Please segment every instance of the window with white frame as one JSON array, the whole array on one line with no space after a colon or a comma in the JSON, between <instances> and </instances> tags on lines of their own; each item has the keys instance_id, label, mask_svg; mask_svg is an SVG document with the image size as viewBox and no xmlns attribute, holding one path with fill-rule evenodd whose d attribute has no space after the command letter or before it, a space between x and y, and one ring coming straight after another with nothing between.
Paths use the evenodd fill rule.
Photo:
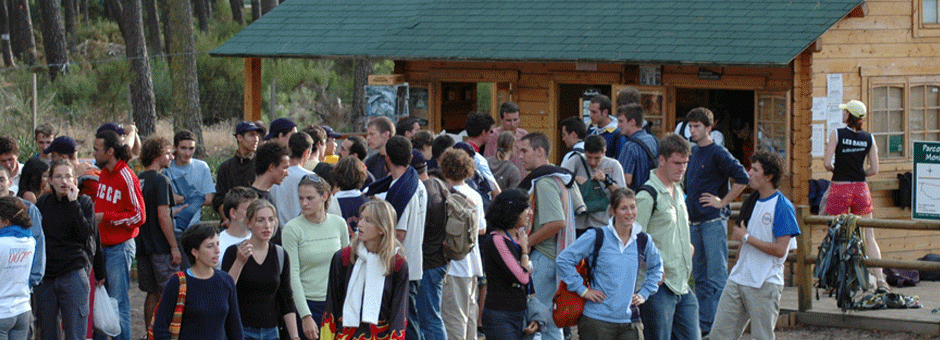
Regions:
<instances>
[{"instance_id":1,"label":"window with white frame","mask_svg":"<svg viewBox=\"0 0 940 340\"><path fill-rule=\"evenodd\" d=\"M890 77L872 79L869 91L869 111L867 128L873 136L878 147L879 157L885 159L909 159L913 141L940 141L940 76L918 76L916 77Z\"/></svg>"}]
</instances>

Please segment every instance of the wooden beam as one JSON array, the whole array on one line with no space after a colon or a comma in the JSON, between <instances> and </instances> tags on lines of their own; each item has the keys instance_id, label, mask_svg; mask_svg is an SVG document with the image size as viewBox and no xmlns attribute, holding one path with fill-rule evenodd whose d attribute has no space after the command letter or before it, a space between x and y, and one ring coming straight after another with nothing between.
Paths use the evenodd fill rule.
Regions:
<instances>
[{"instance_id":1,"label":"wooden beam","mask_svg":"<svg viewBox=\"0 0 940 340\"><path fill-rule=\"evenodd\" d=\"M869 8L867 2L862 2L857 6L849 13L847 17L852 18L860 18L864 17L868 14L869 10Z\"/></svg>"},{"instance_id":2,"label":"wooden beam","mask_svg":"<svg viewBox=\"0 0 940 340\"><path fill-rule=\"evenodd\" d=\"M262 64L260 58L245 58L245 65L244 94L244 119L250 121L256 121L261 119L261 72Z\"/></svg>"}]
</instances>

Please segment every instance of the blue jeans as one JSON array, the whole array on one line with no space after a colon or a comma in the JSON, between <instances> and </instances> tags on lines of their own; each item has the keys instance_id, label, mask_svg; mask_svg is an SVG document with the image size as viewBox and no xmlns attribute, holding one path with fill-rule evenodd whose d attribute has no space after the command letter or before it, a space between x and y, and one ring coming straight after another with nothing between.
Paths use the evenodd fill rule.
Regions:
<instances>
[{"instance_id":1,"label":"blue jeans","mask_svg":"<svg viewBox=\"0 0 940 340\"><path fill-rule=\"evenodd\" d=\"M316 323L317 327L323 327L322 320L323 314L326 302L324 301L316 301L306 300L308 307L311 312L311 316ZM298 312L297 317L297 324L299 336L301 340L311 340L305 337L303 327L303 323Z\"/></svg>"},{"instance_id":2,"label":"blue jeans","mask_svg":"<svg viewBox=\"0 0 940 340\"><path fill-rule=\"evenodd\" d=\"M58 317L61 312L61 328L64 332L64 340L84 340L86 336L89 307L90 284L85 268L79 268L68 272L56 278L45 278L40 285L35 287L34 295L41 298L36 299L37 309L36 313L40 329L49 331L41 332L41 340L60 340L59 332L53 330L60 329Z\"/></svg>"},{"instance_id":3,"label":"blue jeans","mask_svg":"<svg viewBox=\"0 0 940 340\"><path fill-rule=\"evenodd\" d=\"M699 310L698 302L695 295L692 291L682 295L675 295L666 285L660 285L658 291L647 299L644 303L639 306L641 318L644 327L643 331L645 340L654 340L686 339L695 340L700 339L701 334L697 317Z\"/></svg>"},{"instance_id":4,"label":"blue jeans","mask_svg":"<svg viewBox=\"0 0 940 340\"><path fill-rule=\"evenodd\" d=\"M407 318L406 331L405 335L407 340L422 340L423 338L420 328L419 314L417 308L417 297L421 281L412 280L414 281L409 281L408 311Z\"/></svg>"},{"instance_id":5,"label":"blue jeans","mask_svg":"<svg viewBox=\"0 0 940 340\"><path fill-rule=\"evenodd\" d=\"M447 265L424 270L417 297L417 309L419 322L422 335L425 340L447 340L446 332L441 314L441 304L443 281L446 274Z\"/></svg>"},{"instance_id":6,"label":"blue jeans","mask_svg":"<svg viewBox=\"0 0 940 340\"><path fill-rule=\"evenodd\" d=\"M532 251L530 254L533 267L537 269L532 273L531 278L534 286L536 298L545 306L552 306L552 300L558 286L556 279L556 265L554 260L549 258L538 251ZM543 340L560 340L564 338L561 329L555 326L553 322L541 328L536 334Z\"/></svg>"},{"instance_id":7,"label":"blue jeans","mask_svg":"<svg viewBox=\"0 0 940 340\"><path fill-rule=\"evenodd\" d=\"M728 277L728 266L727 235L728 217L690 225L690 234L692 243L695 248L692 260L693 266L692 275L695 280L695 293L698 299L700 328L705 333L710 331L721 295Z\"/></svg>"},{"instance_id":8,"label":"blue jeans","mask_svg":"<svg viewBox=\"0 0 940 340\"><path fill-rule=\"evenodd\" d=\"M277 327L265 328L243 327L243 335L245 340L279 340L279 332Z\"/></svg>"},{"instance_id":9,"label":"blue jeans","mask_svg":"<svg viewBox=\"0 0 940 340\"><path fill-rule=\"evenodd\" d=\"M122 243L103 247L103 255L105 256L107 275L106 288L110 297L117 299L120 320L121 332L118 336L112 338L115 340L131 340L131 317L129 297L129 272L131 264L135 256L136 246L134 239L130 239ZM96 332L94 336L94 340L107 340L107 336Z\"/></svg>"},{"instance_id":10,"label":"blue jeans","mask_svg":"<svg viewBox=\"0 0 940 340\"><path fill-rule=\"evenodd\" d=\"M482 314L483 331L486 339L522 340L524 336L525 310L519 311L513 311L493 310L484 307Z\"/></svg>"}]
</instances>

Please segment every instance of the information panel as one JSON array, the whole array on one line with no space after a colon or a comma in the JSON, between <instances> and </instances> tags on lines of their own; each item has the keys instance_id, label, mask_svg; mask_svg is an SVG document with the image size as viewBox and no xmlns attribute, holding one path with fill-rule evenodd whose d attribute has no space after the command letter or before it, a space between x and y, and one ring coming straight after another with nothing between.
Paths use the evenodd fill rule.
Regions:
<instances>
[{"instance_id":1,"label":"information panel","mask_svg":"<svg viewBox=\"0 0 940 340\"><path fill-rule=\"evenodd\" d=\"M940 220L940 142L925 142L915 141L913 153L912 210L912 217L915 219L921 219Z\"/></svg>"}]
</instances>

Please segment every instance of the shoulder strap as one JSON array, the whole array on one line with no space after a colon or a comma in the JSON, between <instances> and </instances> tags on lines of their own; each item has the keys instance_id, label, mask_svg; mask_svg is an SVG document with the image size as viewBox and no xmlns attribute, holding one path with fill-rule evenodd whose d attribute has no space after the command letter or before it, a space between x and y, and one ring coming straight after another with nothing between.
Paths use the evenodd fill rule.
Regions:
<instances>
[{"instance_id":1,"label":"shoulder strap","mask_svg":"<svg viewBox=\"0 0 940 340\"><path fill-rule=\"evenodd\" d=\"M649 147L649 146L637 138L633 136L626 136L627 140L631 141L639 145L646 153L653 167L658 167L658 161Z\"/></svg>"},{"instance_id":2,"label":"shoulder strap","mask_svg":"<svg viewBox=\"0 0 940 340\"><path fill-rule=\"evenodd\" d=\"M598 227L594 227L590 228L595 231L595 238L593 250L591 256L587 270L588 280L589 283L593 284L594 278L593 273L593 269L596 268L597 258L598 260L600 250L603 244L605 235L602 229Z\"/></svg>"},{"instance_id":3,"label":"shoulder strap","mask_svg":"<svg viewBox=\"0 0 940 340\"><path fill-rule=\"evenodd\" d=\"M638 254L641 254L640 256L644 256L642 254L645 254L646 247L648 239L648 235L643 232L641 232L637 234L637 240L636 240L638 248Z\"/></svg>"},{"instance_id":4,"label":"shoulder strap","mask_svg":"<svg viewBox=\"0 0 940 340\"><path fill-rule=\"evenodd\" d=\"M179 293L171 324L170 323L169 329L171 336L171 340L177 340L179 336L183 312L185 304L187 292L186 275L181 271L176 273L176 274L179 279Z\"/></svg>"},{"instance_id":5,"label":"shoulder strap","mask_svg":"<svg viewBox=\"0 0 940 340\"><path fill-rule=\"evenodd\" d=\"M592 173L588 167L586 160L582 152L577 152L576 154L579 158L585 170L586 175L590 180Z\"/></svg>"},{"instance_id":6,"label":"shoulder strap","mask_svg":"<svg viewBox=\"0 0 940 340\"><path fill-rule=\"evenodd\" d=\"M283 272L285 261L285 252L283 247L279 245L275 244L274 244L276 252L278 263L278 272L279 274Z\"/></svg>"},{"instance_id":7,"label":"shoulder strap","mask_svg":"<svg viewBox=\"0 0 940 340\"><path fill-rule=\"evenodd\" d=\"M648 192L651 197L653 202L651 211L651 215L656 212L657 208L658 200L657 202L658 196L658 191L650 185L648 184L644 184L638 188L637 192L645 191Z\"/></svg>"},{"instance_id":8,"label":"shoulder strap","mask_svg":"<svg viewBox=\"0 0 940 340\"><path fill-rule=\"evenodd\" d=\"M351 261L351 257L352 253L350 245L346 247L344 247L341 251L342 262L344 266L346 266L350 265Z\"/></svg>"}]
</instances>

